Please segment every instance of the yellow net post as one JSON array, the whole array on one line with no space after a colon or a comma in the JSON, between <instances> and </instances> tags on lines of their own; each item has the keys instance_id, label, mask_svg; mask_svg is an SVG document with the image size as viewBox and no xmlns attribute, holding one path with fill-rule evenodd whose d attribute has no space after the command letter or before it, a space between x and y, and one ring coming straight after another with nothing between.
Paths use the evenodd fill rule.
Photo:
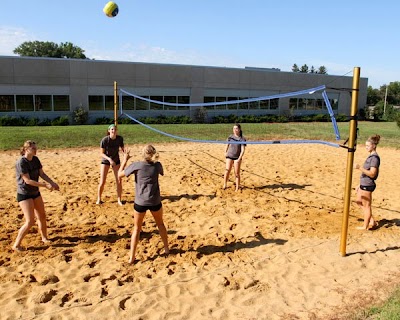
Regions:
<instances>
[{"instance_id":1,"label":"yellow net post","mask_svg":"<svg viewBox=\"0 0 400 320\"><path fill-rule=\"evenodd\" d=\"M346 256L346 248L348 228L349 212L351 193L351 189L353 168L355 147L356 143L357 131L357 124L358 102L359 88L360 68L355 66L353 74L353 81L352 94L350 116L350 123L349 142L347 162L346 176L344 205L344 209L342 221L342 227L340 247L340 253L342 257Z\"/></svg>"},{"instance_id":2,"label":"yellow net post","mask_svg":"<svg viewBox=\"0 0 400 320\"><path fill-rule=\"evenodd\" d=\"M114 123L117 128L118 122L118 111L117 113L118 105L118 90L117 83L118 82L114 81Z\"/></svg>"}]
</instances>

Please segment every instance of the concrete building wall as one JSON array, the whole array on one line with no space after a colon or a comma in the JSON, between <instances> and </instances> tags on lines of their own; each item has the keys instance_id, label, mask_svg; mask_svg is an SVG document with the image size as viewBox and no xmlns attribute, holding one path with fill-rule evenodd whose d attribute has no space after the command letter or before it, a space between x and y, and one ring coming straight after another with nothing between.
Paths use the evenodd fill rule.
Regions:
<instances>
[{"instance_id":1,"label":"concrete building wall","mask_svg":"<svg viewBox=\"0 0 400 320\"><path fill-rule=\"evenodd\" d=\"M0 59L0 95L44 94L69 95L70 99L70 112L80 105L88 110L88 95L113 95L113 85L116 80L119 87L139 95L185 95L190 96L190 103L202 103L205 96L218 95L250 97L256 97L296 91L327 84L327 95L338 99L338 109L334 112L342 114L349 114L351 99L352 77L284 72L259 68L232 68L180 65L128 62L64 59L17 57L1 57ZM287 114L289 110L289 98L281 98L279 102L279 108L272 110L236 110L236 114L257 114L264 113ZM49 118L53 116L69 113L52 111L42 112L8 112L0 112L0 116L4 115L29 116L45 116ZM366 106L368 78L361 78L358 105L358 109ZM112 117L111 111L89 111L90 118L105 116ZM148 110L139 112L148 116L159 116L160 111ZM233 110L213 110L210 114L233 114ZM186 113L181 110L163 110L166 115ZM294 110L295 114L316 113L312 110Z\"/></svg>"}]
</instances>

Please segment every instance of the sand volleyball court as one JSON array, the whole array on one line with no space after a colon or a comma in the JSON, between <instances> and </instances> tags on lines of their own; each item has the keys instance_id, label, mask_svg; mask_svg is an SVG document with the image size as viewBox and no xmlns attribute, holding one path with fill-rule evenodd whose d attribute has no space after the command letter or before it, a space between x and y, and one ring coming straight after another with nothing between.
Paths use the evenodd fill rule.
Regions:
<instances>
[{"instance_id":1,"label":"sand volleyball court","mask_svg":"<svg viewBox=\"0 0 400 320\"><path fill-rule=\"evenodd\" d=\"M171 251L170 256L164 256L160 237L150 214L146 216L137 255L139 262L132 266L128 264L128 251L133 220L132 211L134 197L133 178L123 181L123 207L117 206L114 180L110 173L104 192L102 205L95 205L99 174L100 151L96 148L39 150L38 154L46 173L60 185L60 192L41 190L46 206L50 244L41 244L36 225L21 244L28 250L14 253L11 246L23 221L23 215L17 204L14 167L19 150L0 152L1 169L0 174L0 280L0 319L272 319L345 319L348 312L386 298L400 282L400 168L400 150L377 148L382 161L377 190L373 194L373 213L379 221L379 228L366 233L354 229L362 223L360 211L353 202L350 211L347 257L339 256L347 150L320 145L248 145L242 166L242 190L234 192L233 175L227 189L222 191L225 145L176 143L156 145L166 176L159 178ZM355 155L355 162L362 163L368 155L361 146ZM138 160L142 145L130 146L134 160ZM353 182L354 188L359 178L359 171L354 171Z\"/></svg>"}]
</instances>

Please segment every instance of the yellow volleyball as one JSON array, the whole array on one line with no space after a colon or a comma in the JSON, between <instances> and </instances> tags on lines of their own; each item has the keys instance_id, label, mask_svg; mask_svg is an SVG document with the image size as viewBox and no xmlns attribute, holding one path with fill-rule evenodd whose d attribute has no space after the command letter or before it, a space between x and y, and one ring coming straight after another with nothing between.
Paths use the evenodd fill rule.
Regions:
<instances>
[{"instance_id":1,"label":"yellow volleyball","mask_svg":"<svg viewBox=\"0 0 400 320\"><path fill-rule=\"evenodd\" d=\"M119 11L118 6L115 2L111 1L110 1L104 6L103 11L107 16L111 18L117 16L118 12Z\"/></svg>"}]
</instances>

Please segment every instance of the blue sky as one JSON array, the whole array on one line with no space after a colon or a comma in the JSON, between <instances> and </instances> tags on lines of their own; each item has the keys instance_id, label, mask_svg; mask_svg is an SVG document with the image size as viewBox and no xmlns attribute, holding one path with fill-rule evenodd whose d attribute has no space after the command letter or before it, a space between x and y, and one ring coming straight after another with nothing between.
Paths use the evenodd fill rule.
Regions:
<instances>
[{"instance_id":1,"label":"blue sky","mask_svg":"<svg viewBox=\"0 0 400 320\"><path fill-rule=\"evenodd\" d=\"M102 11L107 0L72 0L68 1L46 0L12 0L3 4L0 13L0 55L11 56L15 48L25 41L71 42L85 50L86 56L98 60L131 61L199 65L242 68L246 66L272 68L290 71L295 62L299 67L304 64L317 68L323 65L331 75L352 75L354 67L361 67L361 77L367 77L371 86L376 88L394 81L400 81L400 64L398 58L400 54L400 1L391 1L339 0L335 1L243 0L145 0L117 0L120 11L116 18L107 18Z\"/></svg>"}]
</instances>

